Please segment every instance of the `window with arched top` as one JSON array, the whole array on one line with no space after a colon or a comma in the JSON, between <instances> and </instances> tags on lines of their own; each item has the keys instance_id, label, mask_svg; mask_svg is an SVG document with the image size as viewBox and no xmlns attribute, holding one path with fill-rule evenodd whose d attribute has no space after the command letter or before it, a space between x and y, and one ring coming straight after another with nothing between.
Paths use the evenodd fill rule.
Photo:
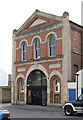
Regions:
<instances>
[{"instance_id":1,"label":"window with arched top","mask_svg":"<svg viewBox=\"0 0 83 120\"><path fill-rule=\"evenodd\" d=\"M22 60L25 61L27 60L27 43L25 41L22 45Z\"/></svg>"},{"instance_id":2,"label":"window with arched top","mask_svg":"<svg viewBox=\"0 0 83 120\"><path fill-rule=\"evenodd\" d=\"M49 57L54 56L55 56L55 36L54 35L50 35L49 38Z\"/></svg>"},{"instance_id":3,"label":"window with arched top","mask_svg":"<svg viewBox=\"0 0 83 120\"><path fill-rule=\"evenodd\" d=\"M35 41L35 47L34 45L35 49L35 59L41 58L40 57L40 41L41 40L37 39Z\"/></svg>"},{"instance_id":4,"label":"window with arched top","mask_svg":"<svg viewBox=\"0 0 83 120\"><path fill-rule=\"evenodd\" d=\"M24 89L23 80L20 80L20 87L19 85L20 89L20 92L24 92Z\"/></svg>"},{"instance_id":5,"label":"window with arched top","mask_svg":"<svg viewBox=\"0 0 83 120\"><path fill-rule=\"evenodd\" d=\"M60 93L60 83L59 79L55 79L54 84L54 92L56 93Z\"/></svg>"}]
</instances>

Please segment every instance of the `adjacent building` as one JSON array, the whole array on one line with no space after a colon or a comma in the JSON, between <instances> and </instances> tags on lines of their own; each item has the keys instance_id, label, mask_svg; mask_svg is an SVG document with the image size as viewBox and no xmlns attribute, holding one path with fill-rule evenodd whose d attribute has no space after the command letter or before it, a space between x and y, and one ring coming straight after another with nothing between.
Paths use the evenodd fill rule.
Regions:
<instances>
[{"instance_id":1,"label":"adjacent building","mask_svg":"<svg viewBox=\"0 0 83 120\"><path fill-rule=\"evenodd\" d=\"M82 93L83 95L83 69L79 70L76 74L76 81L74 82L68 82L68 89L69 93L68 91L69 95L68 97L70 98L67 100L71 101L76 100Z\"/></svg>"},{"instance_id":2,"label":"adjacent building","mask_svg":"<svg viewBox=\"0 0 83 120\"><path fill-rule=\"evenodd\" d=\"M0 68L0 86L8 86L8 75L5 71Z\"/></svg>"},{"instance_id":3,"label":"adjacent building","mask_svg":"<svg viewBox=\"0 0 83 120\"><path fill-rule=\"evenodd\" d=\"M12 98L11 102L14 104L31 104L48 105L52 105L54 106L59 105L59 106L63 104L64 102L68 100L68 82L74 82L75 80L75 75L77 71L83 68L83 27L69 20L69 14L65 11L62 16L58 16L42 12L38 10L36 10L26 22L17 30L13 29L12 46L13 50L12 65Z\"/></svg>"},{"instance_id":4,"label":"adjacent building","mask_svg":"<svg viewBox=\"0 0 83 120\"><path fill-rule=\"evenodd\" d=\"M8 74L8 85L11 86L11 82L12 76L11 74Z\"/></svg>"}]
</instances>

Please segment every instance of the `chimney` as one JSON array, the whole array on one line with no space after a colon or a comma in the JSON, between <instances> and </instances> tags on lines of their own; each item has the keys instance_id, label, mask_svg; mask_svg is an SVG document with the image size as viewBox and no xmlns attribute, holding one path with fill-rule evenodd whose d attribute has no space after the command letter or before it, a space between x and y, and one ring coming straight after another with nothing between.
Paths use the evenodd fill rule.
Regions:
<instances>
[{"instance_id":1,"label":"chimney","mask_svg":"<svg viewBox=\"0 0 83 120\"><path fill-rule=\"evenodd\" d=\"M70 15L69 14L69 13L65 11L63 14L63 16L64 18Z\"/></svg>"},{"instance_id":2,"label":"chimney","mask_svg":"<svg viewBox=\"0 0 83 120\"><path fill-rule=\"evenodd\" d=\"M17 31L15 28L13 31L13 33L14 35Z\"/></svg>"}]
</instances>

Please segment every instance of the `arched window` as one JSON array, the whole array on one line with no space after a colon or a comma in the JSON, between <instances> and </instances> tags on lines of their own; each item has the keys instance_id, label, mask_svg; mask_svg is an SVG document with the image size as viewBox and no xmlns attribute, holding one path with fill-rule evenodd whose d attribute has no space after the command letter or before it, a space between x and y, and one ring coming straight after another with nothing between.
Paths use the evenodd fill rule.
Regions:
<instances>
[{"instance_id":1,"label":"arched window","mask_svg":"<svg viewBox=\"0 0 83 120\"><path fill-rule=\"evenodd\" d=\"M19 85L20 89L20 92L24 92L24 89L23 80L20 80L20 87Z\"/></svg>"},{"instance_id":2,"label":"arched window","mask_svg":"<svg viewBox=\"0 0 83 120\"><path fill-rule=\"evenodd\" d=\"M55 39L54 35L50 35L52 36L49 36L49 58L51 56L55 56Z\"/></svg>"},{"instance_id":3,"label":"arched window","mask_svg":"<svg viewBox=\"0 0 83 120\"><path fill-rule=\"evenodd\" d=\"M27 46L26 42L24 42L22 48L22 60L25 61L27 60Z\"/></svg>"},{"instance_id":4,"label":"arched window","mask_svg":"<svg viewBox=\"0 0 83 120\"><path fill-rule=\"evenodd\" d=\"M54 82L54 92L56 93L60 93L60 83L59 79L56 79Z\"/></svg>"},{"instance_id":5,"label":"arched window","mask_svg":"<svg viewBox=\"0 0 83 120\"><path fill-rule=\"evenodd\" d=\"M40 41L41 40L37 39L35 41L35 57L36 59L40 58Z\"/></svg>"}]
</instances>

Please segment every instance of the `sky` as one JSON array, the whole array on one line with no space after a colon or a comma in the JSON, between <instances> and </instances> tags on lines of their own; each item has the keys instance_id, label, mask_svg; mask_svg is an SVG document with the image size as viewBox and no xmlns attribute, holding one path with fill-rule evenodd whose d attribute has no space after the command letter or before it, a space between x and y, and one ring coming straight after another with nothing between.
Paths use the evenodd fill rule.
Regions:
<instances>
[{"instance_id":1,"label":"sky","mask_svg":"<svg viewBox=\"0 0 83 120\"><path fill-rule=\"evenodd\" d=\"M62 16L65 10L66 11L69 13L69 19L74 22L80 25L81 25L81 4L82 0L0 0L0 68L4 70L6 73L11 74L12 72L12 33L14 29L17 29L17 31L29 17L34 13L36 9L40 10L40 11L52 14L59 16Z\"/></svg>"}]
</instances>

